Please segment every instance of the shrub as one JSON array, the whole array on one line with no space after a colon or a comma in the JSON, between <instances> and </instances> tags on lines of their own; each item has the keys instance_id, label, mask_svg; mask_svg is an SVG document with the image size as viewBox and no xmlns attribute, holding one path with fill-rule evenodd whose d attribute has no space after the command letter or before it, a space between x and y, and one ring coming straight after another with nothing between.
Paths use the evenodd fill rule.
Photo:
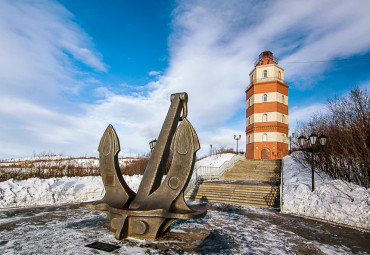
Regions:
<instances>
[{"instance_id":1,"label":"shrub","mask_svg":"<svg viewBox=\"0 0 370 255\"><path fill-rule=\"evenodd\" d=\"M325 134L328 138L325 148L316 148L318 152L314 154L313 162L311 162L311 153L304 150L303 159L295 158L308 166L312 164L333 178L339 179L355 183L369 189L370 181L370 172L369 168L370 164L370 96L367 90L362 90L356 88L351 90L349 95L329 101L327 105L328 113L315 113L309 121L298 125L297 133L305 135L306 137L312 133L321 134Z\"/></svg>"}]
</instances>

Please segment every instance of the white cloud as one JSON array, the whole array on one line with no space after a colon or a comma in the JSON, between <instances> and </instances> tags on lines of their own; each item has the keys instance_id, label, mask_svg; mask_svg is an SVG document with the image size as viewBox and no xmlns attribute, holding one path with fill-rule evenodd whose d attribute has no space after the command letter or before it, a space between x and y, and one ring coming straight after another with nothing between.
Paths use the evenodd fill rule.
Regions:
<instances>
[{"instance_id":1,"label":"white cloud","mask_svg":"<svg viewBox=\"0 0 370 255\"><path fill-rule=\"evenodd\" d=\"M155 70L151 71L147 74L150 76L157 76L161 74L163 72L159 71L153 71Z\"/></svg>"},{"instance_id":2,"label":"white cloud","mask_svg":"<svg viewBox=\"0 0 370 255\"><path fill-rule=\"evenodd\" d=\"M362 83L359 85L360 90L361 89L363 89L368 91L369 93L370 91L370 81L367 81Z\"/></svg>"},{"instance_id":3,"label":"white cloud","mask_svg":"<svg viewBox=\"0 0 370 255\"><path fill-rule=\"evenodd\" d=\"M98 71L107 71L107 66L93 47L90 38L75 24L70 21L72 14L57 4L52 4L53 8L23 4L12 4L2 1L0 11L0 48L5 50L0 51L0 86L5 95L11 95L6 105L2 102L1 107L9 108L0 112L0 117L8 124L0 129L0 138L6 146L0 149L0 155L23 155L30 152L49 150L71 154L93 153L107 124L112 123L118 133L123 151L137 153L149 151L148 142L157 136L170 104L169 97L171 93L186 91L189 95L189 118L198 133L203 150L207 153L209 145L235 147L234 134L243 134L242 149L245 145L244 126L245 113L238 116L243 120L231 128L230 122L245 105L245 91L254 62L260 52L267 49L272 50L281 60L281 65L286 68L285 77L302 87L302 81L319 76L329 67L330 63L303 65L292 65L287 62L345 57L370 50L370 30L369 1L311 1L304 4L296 1L210 1L180 1L173 15L173 32L169 41L170 55L169 66L162 74L152 70L148 75L159 75L157 81L123 95L103 87L95 90L100 99L91 104L73 104L61 94L60 90L77 92L85 87L75 77L76 71L65 51L86 65ZM321 108L323 104L314 104L306 108L290 108L291 131L295 122Z\"/></svg>"},{"instance_id":4,"label":"white cloud","mask_svg":"<svg viewBox=\"0 0 370 255\"><path fill-rule=\"evenodd\" d=\"M314 113L325 113L327 110L326 105L321 103L316 103L318 104L314 104L304 107L294 107L290 108L289 113L289 125L290 133L294 132L297 124L298 122L307 121L309 120Z\"/></svg>"}]
</instances>

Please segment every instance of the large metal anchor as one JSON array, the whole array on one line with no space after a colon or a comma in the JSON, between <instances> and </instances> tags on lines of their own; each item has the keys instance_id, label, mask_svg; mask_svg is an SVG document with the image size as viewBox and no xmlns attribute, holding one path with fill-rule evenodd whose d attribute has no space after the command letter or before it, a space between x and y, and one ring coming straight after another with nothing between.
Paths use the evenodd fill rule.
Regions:
<instances>
[{"instance_id":1,"label":"large metal anchor","mask_svg":"<svg viewBox=\"0 0 370 255\"><path fill-rule=\"evenodd\" d=\"M106 192L104 198L100 201L87 205L88 208L100 210L106 213L109 219L111 232L115 233L115 238L119 240L129 237L144 239L154 239L163 234L173 222L179 219L193 219L205 216L207 212L205 208L193 207L188 206L184 199L184 191L190 180L193 171L196 153L200 148L197 134L187 118L187 104L188 98L187 93L177 93L170 96L171 104L159 135L157 143L152 153L137 193L131 190L122 177L118 163L118 154L120 147L117 135L112 125L107 127L101 139L98 150L99 156L100 171ZM162 184L161 184L166 163L171 150L173 154L172 164ZM177 127L179 121L181 121L180 125Z\"/></svg>"}]
</instances>

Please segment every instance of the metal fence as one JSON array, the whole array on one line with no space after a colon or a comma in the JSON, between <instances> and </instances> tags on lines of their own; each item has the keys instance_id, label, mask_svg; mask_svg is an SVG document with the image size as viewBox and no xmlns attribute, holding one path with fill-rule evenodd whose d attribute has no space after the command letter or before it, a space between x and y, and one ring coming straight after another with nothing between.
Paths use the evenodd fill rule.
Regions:
<instances>
[{"instance_id":1,"label":"metal fence","mask_svg":"<svg viewBox=\"0 0 370 255\"><path fill-rule=\"evenodd\" d=\"M225 162L219 167L204 166L200 166L194 169L194 170L188 185L185 191L185 194L195 187L196 183L202 180L208 180L219 179L225 172L230 170L236 162L237 162L245 158L245 156L243 155L238 154L233 156L230 160Z\"/></svg>"},{"instance_id":2,"label":"metal fence","mask_svg":"<svg viewBox=\"0 0 370 255\"><path fill-rule=\"evenodd\" d=\"M283 190L284 186L282 185L284 185L283 180L284 174L283 176L284 165L283 152L281 152L281 161L282 159L281 168L281 175L280 179L281 177L280 186L280 211L283 211Z\"/></svg>"}]
</instances>

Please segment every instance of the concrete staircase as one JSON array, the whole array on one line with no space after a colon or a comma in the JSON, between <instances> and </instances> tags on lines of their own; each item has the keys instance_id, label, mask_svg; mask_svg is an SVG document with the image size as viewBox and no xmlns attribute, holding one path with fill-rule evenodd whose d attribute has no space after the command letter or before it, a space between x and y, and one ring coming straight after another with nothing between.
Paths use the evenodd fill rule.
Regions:
<instances>
[{"instance_id":1,"label":"concrete staircase","mask_svg":"<svg viewBox=\"0 0 370 255\"><path fill-rule=\"evenodd\" d=\"M228 172L226 172L219 180L207 181L200 183L189 192L186 194L185 198L189 199L216 202L269 207L279 208L279 191L281 164L281 160L244 160L235 164L233 168Z\"/></svg>"}]
</instances>

